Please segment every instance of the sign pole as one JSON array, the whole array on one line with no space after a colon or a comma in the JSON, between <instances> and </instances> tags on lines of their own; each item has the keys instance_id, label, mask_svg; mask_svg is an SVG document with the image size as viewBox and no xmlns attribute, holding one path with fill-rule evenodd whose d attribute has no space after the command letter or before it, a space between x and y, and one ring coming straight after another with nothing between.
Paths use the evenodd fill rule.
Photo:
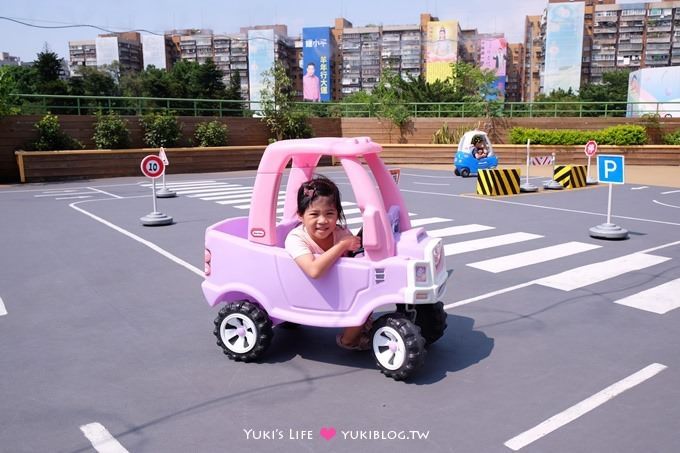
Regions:
<instances>
[{"instance_id":1,"label":"sign pole","mask_svg":"<svg viewBox=\"0 0 680 453\"><path fill-rule=\"evenodd\" d=\"M608 201L607 220L607 224L611 224L611 217L612 197L612 192L613 184L609 183L608 196Z\"/></svg>"},{"instance_id":2,"label":"sign pole","mask_svg":"<svg viewBox=\"0 0 680 453\"><path fill-rule=\"evenodd\" d=\"M565 188L559 182L555 180L556 153L554 151L552 154L552 176L551 180L545 182L544 184L544 188L546 189L557 190L561 190Z\"/></svg>"},{"instance_id":3,"label":"sign pole","mask_svg":"<svg viewBox=\"0 0 680 453\"><path fill-rule=\"evenodd\" d=\"M155 196L159 198L169 198L176 197L177 193L171 190L166 188L165 174L164 170L162 177L162 188L157 192ZM169 166L169 160L167 156L163 147L161 147L159 152L159 156L161 160L162 160L166 167Z\"/></svg>"},{"instance_id":4,"label":"sign pole","mask_svg":"<svg viewBox=\"0 0 680 453\"><path fill-rule=\"evenodd\" d=\"M609 184L608 192L607 211L606 223L590 228L590 236L595 238L606 239L624 239L628 238L628 231L611 222L613 184L624 184L624 156L618 156L598 155L597 159L598 167L598 178L600 182Z\"/></svg>"},{"instance_id":5,"label":"sign pole","mask_svg":"<svg viewBox=\"0 0 680 453\"><path fill-rule=\"evenodd\" d=\"M145 216L140 218L141 223L145 226L156 226L172 224L173 218L158 211L156 197L156 179L164 173L165 169L165 165L161 158L155 155L148 155L141 161L141 169L143 174L152 180L151 186L152 192L152 197L153 211Z\"/></svg>"},{"instance_id":6,"label":"sign pole","mask_svg":"<svg viewBox=\"0 0 680 453\"><path fill-rule=\"evenodd\" d=\"M526 172L525 183L520 186L520 192L537 192L538 188L530 183L529 180L530 156L530 139L527 139L526 152Z\"/></svg>"}]
</instances>

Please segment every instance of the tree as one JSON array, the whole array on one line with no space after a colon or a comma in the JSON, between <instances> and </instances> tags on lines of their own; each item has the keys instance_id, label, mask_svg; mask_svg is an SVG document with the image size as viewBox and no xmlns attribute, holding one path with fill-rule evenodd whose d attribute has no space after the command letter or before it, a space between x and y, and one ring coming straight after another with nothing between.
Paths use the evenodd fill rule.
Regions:
<instances>
[{"instance_id":1,"label":"tree","mask_svg":"<svg viewBox=\"0 0 680 453\"><path fill-rule=\"evenodd\" d=\"M296 93L283 65L277 60L272 68L263 73L263 88L261 92L261 101L263 120L276 140L311 137L312 133L307 114L303 111L295 111L294 106Z\"/></svg>"},{"instance_id":2,"label":"tree","mask_svg":"<svg viewBox=\"0 0 680 453\"><path fill-rule=\"evenodd\" d=\"M10 115L14 115L19 113L19 109L16 105L16 99L13 95L15 92L16 87L10 71L7 70L8 67L0 67L0 117Z\"/></svg>"},{"instance_id":3,"label":"tree","mask_svg":"<svg viewBox=\"0 0 680 453\"><path fill-rule=\"evenodd\" d=\"M74 95L97 96L114 96L118 94L118 88L113 78L108 72L92 67L82 66L78 68L78 74L69 80L69 92Z\"/></svg>"},{"instance_id":4,"label":"tree","mask_svg":"<svg viewBox=\"0 0 680 453\"><path fill-rule=\"evenodd\" d=\"M37 58L33 66L35 68L36 82L35 84L36 92L42 94L67 94L67 85L64 81L59 79L62 64L62 60L56 53L51 52L46 45L42 52L37 54Z\"/></svg>"},{"instance_id":5,"label":"tree","mask_svg":"<svg viewBox=\"0 0 680 453\"><path fill-rule=\"evenodd\" d=\"M238 102L229 102L225 104L227 110L225 113L226 116L241 116L244 109L244 103L242 102L241 82L240 73L237 71L231 73L231 76L229 81L229 85L226 90L224 95L225 99L236 101Z\"/></svg>"},{"instance_id":6,"label":"tree","mask_svg":"<svg viewBox=\"0 0 680 453\"><path fill-rule=\"evenodd\" d=\"M534 116L558 116L563 117L578 116L580 107L579 96L573 92L571 88L565 90L558 88L547 95L542 93L537 96L532 108Z\"/></svg>"},{"instance_id":7,"label":"tree","mask_svg":"<svg viewBox=\"0 0 680 453\"><path fill-rule=\"evenodd\" d=\"M627 102L629 70L617 70L603 73L603 82L598 84L591 83L584 85L579 94L581 101L588 102L596 102L600 104L584 105L583 109L588 116L601 116L606 108L607 115L612 114L616 116L625 116L626 108L626 104L606 104L609 102L619 102L623 103Z\"/></svg>"}]
</instances>

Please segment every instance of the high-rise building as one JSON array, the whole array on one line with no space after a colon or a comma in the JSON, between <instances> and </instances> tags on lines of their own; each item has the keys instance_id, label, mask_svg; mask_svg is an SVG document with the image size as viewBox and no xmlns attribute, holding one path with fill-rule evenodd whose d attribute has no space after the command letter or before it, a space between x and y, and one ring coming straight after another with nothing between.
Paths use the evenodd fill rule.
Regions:
<instances>
[{"instance_id":1,"label":"high-rise building","mask_svg":"<svg viewBox=\"0 0 680 453\"><path fill-rule=\"evenodd\" d=\"M542 28L542 16L536 15L534 16L526 16L525 20L524 59L521 83L521 100L528 102L533 101L539 93L541 84L540 77L540 70L542 66L544 52L544 48Z\"/></svg>"},{"instance_id":2,"label":"high-rise building","mask_svg":"<svg viewBox=\"0 0 680 453\"><path fill-rule=\"evenodd\" d=\"M408 76L418 78L421 74L421 60L422 38L421 28L417 25L386 25L382 27L381 48L381 65L383 71L388 70L400 76L404 79L408 79Z\"/></svg>"},{"instance_id":3,"label":"high-rise building","mask_svg":"<svg viewBox=\"0 0 680 453\"><path fill-rule=\"evenodd\" d=\"M647 67L658 67L680 65L680 1L666 0L662 2L606 5L596 5L594 11L594 17L591 74L590 82L602 82L602 73L618 69L629 69L634 70Z\"/></svg>"},{"instance_id":4,"label":"high-rise building","mask_svg":"<svg viewBox=\"0 0 680 453\"><path fill-rule=\"evenodd\" d=\"M69 69L72 75L78 75L78 67L88 66L93 67L100 67L118 63L121 71L141 71L143 62L142 47L140 34L136 32L125 32L99 35L93 40L69 41Z\"/></svg>"},{"instance_id":5,"label":"high-rise building","mask_svg":"<svg viewBox=\"0 0 680 453\"><path fill-rule=\"evenodd\" d=\"M522 85L524 68L525 54L524 45L521 43L512 43L508 45L506 68L505 101L520 102L522 99Z\"/></svg>"}]
</instances>

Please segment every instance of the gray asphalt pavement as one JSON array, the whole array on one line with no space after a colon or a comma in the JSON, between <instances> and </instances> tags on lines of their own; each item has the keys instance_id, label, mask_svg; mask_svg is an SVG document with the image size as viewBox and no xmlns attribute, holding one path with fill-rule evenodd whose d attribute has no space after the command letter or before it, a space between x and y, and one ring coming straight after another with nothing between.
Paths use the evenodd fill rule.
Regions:
<instances>
[{"instance_id":1,"label":"gray asphalt pavement","mask_svg":"<svg viewBox=\"0 0 680 453\"><path fill-rule=\"evenodd\" d=\"M449 315L445 337L430 348L425 366L408 382L395 382L379 374L370 354L345 351L336 347L333 328L277 328L271 348L260 364L230 362L215 344L212 321L218 312L205 303L200 289L205 227L224 218L247 215L246 202L219 205L222 190L252 187L253 172L170 176L167 181L181 196L158 200L158 209L176 219L169 227L143 227L138 219L153 210L147 180L140 177L2 187L0 198L0 451L15 452L223 452L244 449L261 452L301 451L546 452L674 452L680 443L680 389L680 309L680 190L667 187L625 185L613 187L613 222L631 231L626 241L604 241L589 237L587 229L606 221L607 187L496 198L476 197L474 179L461 179L446 171L404 169L399 183L414 221L443 238L447 249L447 267L454 270L444 300ZM340 184L345 201L354 198L339 167L322 171Z\"/></svg>"}]
</instances>

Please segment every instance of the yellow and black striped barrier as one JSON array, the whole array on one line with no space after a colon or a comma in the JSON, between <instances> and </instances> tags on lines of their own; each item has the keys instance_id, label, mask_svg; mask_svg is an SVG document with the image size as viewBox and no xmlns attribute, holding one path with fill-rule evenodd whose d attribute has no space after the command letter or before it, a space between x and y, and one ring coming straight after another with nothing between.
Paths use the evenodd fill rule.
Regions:
<instances>
[{"instance_id":1,"label":"yellow and black striped barrier","mask_svg":"<svg viewBox=\"0 0 680 453\"><path fill-rule=\"evenodd\" d=\"M494 196L511 195L520 193L520 171L516 168L511 169L491 169L478 171L477 186L477 194L481 195Z\"/></svg>"},{"instance_id":2,"label":"yellow and black striped barrier","mask_svg":"<svg viewBox=\"0 0 680 453\"><path fill-rule=\"evenodd\" d=\"M586 187L586 175L587 167L584 165L556 165L554 171L553 179L563 186L565 188L570 189Z\"/></svg>"}]
</instances>

